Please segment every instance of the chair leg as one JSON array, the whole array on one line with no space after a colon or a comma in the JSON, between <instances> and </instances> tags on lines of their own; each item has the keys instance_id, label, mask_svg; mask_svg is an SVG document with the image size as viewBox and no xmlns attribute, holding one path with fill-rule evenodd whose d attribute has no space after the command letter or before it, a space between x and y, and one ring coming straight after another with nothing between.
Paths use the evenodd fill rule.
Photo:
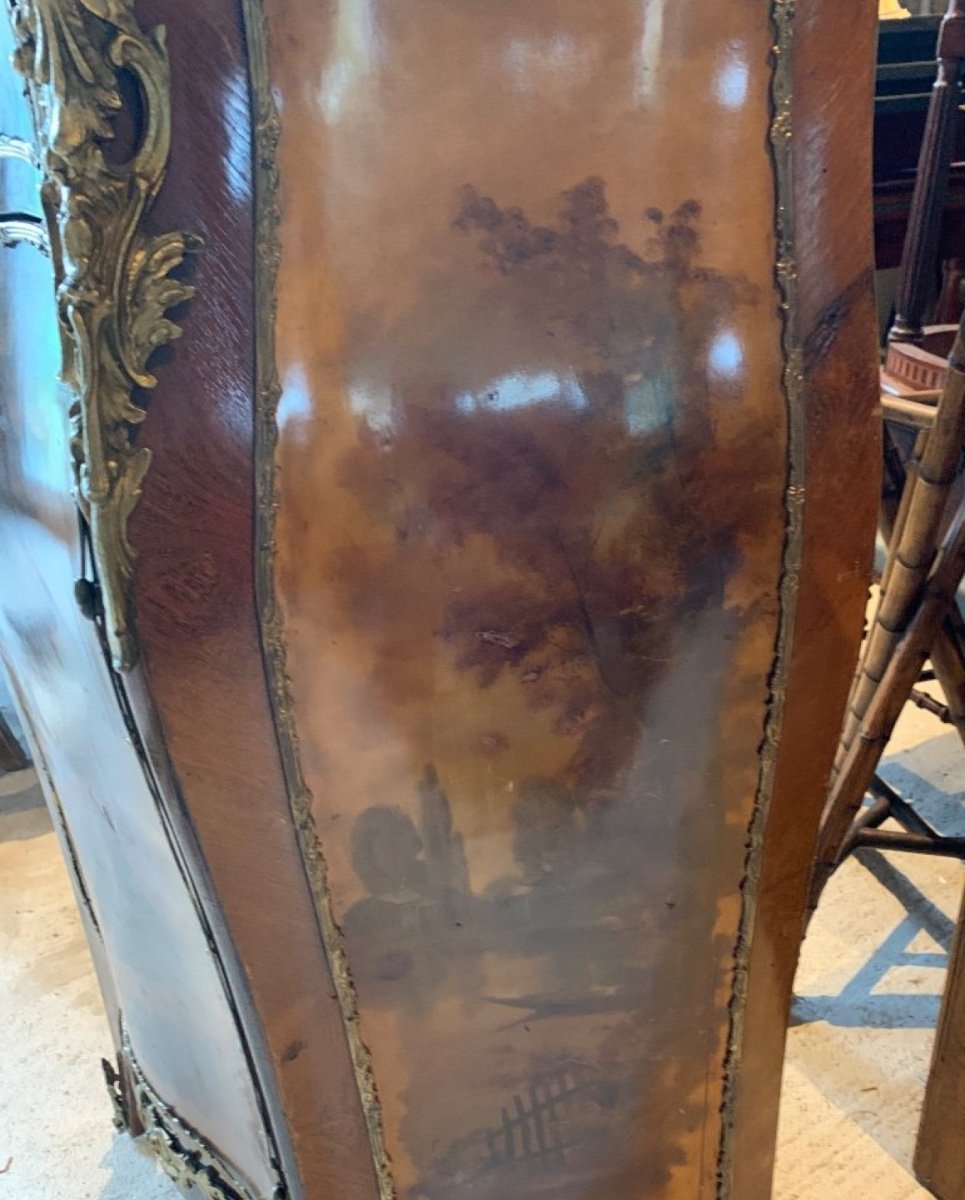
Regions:
<instances>
[{"instance_id":1,"label":"chair leg","mask_svg":"<svg viewBox=\"0 0 965 1200\"><path fill-rule=\"evenodd\" d=\"M956 602L952 607L935 640L931 656L933 666L950 712L952 722L965 744L965 621ZM882 497L879 521L880 531L888 547L895 547L907 512L901 501L910 499L910 490L906 489L907 475L905 462L886 422L884 444L885 461L884 468L885 485ZM924 437L920 434L915 446L914 457L919 458L924 448ZM856 680L860 673L860 663L856 669Z\"/></svg>"},{"instance_id":2,"label":"chair leg","mask_svg":"<svg viewBox=\"0 0 965 1200\"><path fill-rule=\"evenodd\" d=\"M965 1107L965 902L960 912L936 1033L931 1067L926 1090L914 1157L914 1171L922 1185L942 1200L965 1200L965 1140L961 1135L961 1117Z\"/></svg>"},{"instance_id":3,"label":"chair leg","mask_svg":"<svg viewBox=\"0 0 965 1200\"><path fill-rule=\"evenodd\" d=\"M868 632L851 695L835 765L835 780L840 775L864 718L874 700L890 661L913 613L934 558L951 490L957 477L962 445L965 440L965 335L960 327L950 354L947 375L931 430L917 439L915 457L907 472L907 481L894 518L893 531L874 621Z\"/></svg>"},{"instance_id":4,"label":"chair leg","mask_svg":"<svg viewBox=\"0 0 965 1200\"><path fill-rule=\"evenodd\" d=\"M933 646L936 634L945 620L965 570L965 509L964 505L959 508L938 552L921 600L897 646L859 724L836 777L820 832L812 884L809 911L813 912L824 886L839 863L856 815L902 709Z\"/></svg>"},{"instance_id":5,"label":"chair leg","mask_svg":"<svg viewBox=\"0 0 965 1200\"><path fill-rule=\"evenodd\" d=\"M944 695L952 723L965 744L965 650L956 630L956 618L960 619L956 604L951 611L936 636L930 656L937 680Z\"/></svg>"}]
</instances>

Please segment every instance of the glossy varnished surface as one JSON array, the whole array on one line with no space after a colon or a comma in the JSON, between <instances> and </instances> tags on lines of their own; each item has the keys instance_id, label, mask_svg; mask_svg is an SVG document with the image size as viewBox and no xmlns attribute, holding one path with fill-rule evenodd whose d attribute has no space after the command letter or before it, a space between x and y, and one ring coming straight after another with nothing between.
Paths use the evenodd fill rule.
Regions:
<instances>
[{"instance_id":1,"label":"glossy varnished surface","mask_svg":"<svg viewBox=\"0 0 965 1200\"><path fill-rule=\"evenodd\" d=\"M123 677L111 675L92 626L74 601L74 580L92 564L82 558L72 486L68 393L56 383L60 360L51 265L26 247L4 252L3 337L3 550L9 570L2 583L0 641L41 761L49 768L51 805L64 822L65 851L92 912L89 931L118 1045L122 1025L141 1070L170 1112L196 1132L258 1200L275 1195L281 1167L292 1200L303 1194L290 1147L299 1120L278 1117L274 1073L261 1033L267 1020L293 1063L299 1056L299 1034L314 1002L294 981L311 961L311 933L296 958L282 937L262 934L260 943L275 956L259 976L257 955L240 962L232 937L237 915L236 893L208 869L206 844L197 838L212 825L202 799L225 796L219 764L243 775L230 800L245 803L245 785L271 791L259 774L254 740L233 709L237 734L250 750L244 765L219 733L213 705L198 697L198 669L175 649L180 640L198 647L204 625L189 595L218 578L237 582L202 545L175 556L170 540L196 529L193 490L168 483L187 458L198 464L197 436L188 426L172 446L149 418L139 445L165 450L160 492L145 495L146 522L132 531L144 585L142 661L157 649L177 674L174 689L142 668ZM155 233L169 228L168 219L206 237L205 293L197 319L236 329L234 351L243 382L232 389L209 328L204 356L187 342L187 366L206 373L234 420L225 423L225 438L232 441L251 395L244 382L252 312L225 300L232 290L250 296L254 237L249 204L252 151L240 10L232 3L194 7L190 32L178 22L169 31L172 92L153 101L172 104L173 143L166 187L153 214ZM170 387L191 404L202 400L180 353L170 348L152 359L159 386L136 400L164 417ZM30 136L20 77L4 65L0 79L0 130ZM292 922L260 881L240 868L233 876L270 921ZM140 110L126 103L114 117L115 154L136 143ZM251 998L248 973L284 991L284 1027L273 1008ZM220 547L250 550L242 519L233 521L234 543L206 512ZM163 4L142 3L136 11L148 30L172 15ZM272 840L240 825L261 863L271 863ZM192 751L176 740L186 705L198 739ZM3 179L31 182L20 159ZM302 872L294 854L288 884L297 892ZM319 1128L315 1106L304 1104L314 1134ZM0 40L9 53L9 26L4 12ZM261 726L262 745L273 746L270 722ZM225 487L219 514L235 513ZM297 966L287 972L277 956L287 951ZM325 981L315 978L311 996L325 996ZM136 732L122 719L122 703L137 722ZM171 605L178 605L181 622L171 624ZM261 663L256 640L250 636L253 659ZM233 272L228 248L242 266ZM240 655L231 662L237 683ZM39 212L34 178L32 210ZM177 319L194 316L185 305ZM244 930L259 935L257 921Z\"/></svg>"},{"instance_id":2,"label":"glossy varnished surface","mask_svg":"<svg viewBox=\"0 0 965 1200\"><path fill-rule=\"evenodd\" d=\"M839 730L859 646L867 601L880 482L877 324L872 283L871 122L877 11L873 2L850 5L822 0L799 5L793 52L794 135L792 189L798 284L789 333L801 351L802 385L800 393L804 498L802 509L802 553L787 690L757 897L755 933L750 959L740 1087L734 1100L734 1197L769 1195L784 1040L813 848Z\"/></svg>"},{"instance_id":3,"label":"glossy varnished surface","mask_svg":"<svg viewBox=\"0 0 965 1200\"><path fill-rule=\"evenodd\" d=\"M124 1009L135 1050L156 1089L268 1200L279 1164L291 1200L377 1200L382 1148L399 1200L766 1200L784 1028L813 833L860 628L875 508L874 361L867 196L872 15L828 0L799 0L793 69L795 168L781 177L784 244L775 239L777 178L771 144L773 11L766 1L696 2L368 0L137 0L142 24L165 23L171 64L172 152L151 228L190 230L204 245L185 270L197 293L175 316L185 335L153 359L158 380L137 437L154 455L130 523L140 665L125 681L145 761L130 746L99 646L71 598L79 560L48 266L28 247L4 253L2 435L0 644L58 791L112 1020ZM271 446L272 100L279 116L278 453ZM0 158L0 197L33 195L32 167ZM748 829L774 782L762 853L747 859ZM0 113L24 119L18 91L3 74ZM270 42L269 79L256 69L262 9ZM318 833L329 885L301 855ZM797 635L787 628L788 566L797 589ZM738 927L757 899L756 936L739 945ZM736 964L747 967L747 1005L732 996ZM302 811L298 761L309 785L315 829ZM766 726L777 747L770 778L760 752ZM278 643L270 587L284 616ZM804 514L789 544L788 510Z\"/></svg>"},{"instance_id":4,"label":"glossy varnished surface","mask_svg":"<svg viewBox=\"0 0 965 1200\"><path fill-rule=\"evenodd\" d=\"M277 584L286 617L288 660L303 762L379 1096L383 1135L401 1197L710 1197L716 1191L728 1016L745 860L778 626L788 455L774 233L775 178L768 146L772 29L766 3L703 6L562 1L479 6L268 3L272 69L282 121L278 362L281 378Z\"/></svg>"},{"instance_id":5,"label":"glossy varnished surface","mask_svg":"<svg viewBox=\"0 0 965 1200\"><path fill-rule=\"evenodd\" d=\"M265 1195L274 1185L262 1123L230 1002L149 782L126 729L94 629L74 602L74 583L82 569L76 512L70 491L69 398L57 381L59 350L50 262L32 247L0 250L0 389L3 423L0 438L0 534L4 568L0 576L0 645L13 692L21 704L35 759L75 878L117 1043L122 1019L144 1070L161 1095L177 1098L178 1112L195 1127L203 1128L244 1179ZM105 1121L110 1112L105 1090Z\"/></svg>"},{"instance_id":6,"label":"glossy varnished surface","mask_svg":"<svg viewBox=\"0 0 965 1200\"><path fill-rule=\"evenodd\" d=\"M232 992L242 1013L248 1048L273 1123L287 1186L294 1200L369 1198L374 1180L339 1014L290 815L265 680L255 597L255 259L256 253L253 125L249 36L243 6L233 0L203 0L187 11L180 0L144 0L137 6L143 23L165 25L172 68L172 147L167 179L151 214L158 227L189 229L204 241L190 268L196 294L182 315L183 337L156 357L158 380L138 439L154 456L129 528L139 556L135 590L144 699L137 713L170 767L170 782L197 838L201 871L209 888ZM231 1126L230 1111L212 1106L205 1129Z\"/></svg>"}]
</instances>

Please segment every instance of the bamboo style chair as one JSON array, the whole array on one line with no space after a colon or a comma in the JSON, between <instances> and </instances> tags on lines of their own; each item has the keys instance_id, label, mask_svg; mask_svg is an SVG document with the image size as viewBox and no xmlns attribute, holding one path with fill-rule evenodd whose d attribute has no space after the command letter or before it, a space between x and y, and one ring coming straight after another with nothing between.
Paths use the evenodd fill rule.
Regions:
<instances>
[{"instance_id":1,"label":"bamboo style chair","mask_svg":"<svg viewBox=\"0 0 965 1200\"><path fill-rule=\"evenodd\" d=\"M965 434L965 317L950 354L944 389L930 415L930 428L920 428L892 529L876 612L862 651L819 838L812 887L812 912L832 871L859 845L965 857L965 838L942 838L874 773L904 705L910 698L954 726L965 738L965 683L955 595L965 569L965 502L955 489ZM944 706L915 692L927 659L931 659L947 700ZM902 833L878 828L890 815L906 828ZM859 814L864 795L870 791L875 803ZM924 424L928 414L916 411L915 420Z\"/></svg>"},{"instance_id":2,"label":"bamboo style chair","mask_svg":"<svg viewBox=\"0 0 965 1200\"><path fill-rule=\"evenodd\" d=\"M885 486L878 524L887 550L875 615L862 649L832 776L830 794L819 834L810 905L812 912L830 875L858 845L965 857L965 839L942 837L875 773L904 703L912 702L956 728L965 742L965 624L954 595L961 578L956 540L961 522L960 465L965 434L965 333L924 326L924 316L934 297L935 262L947 179L951 164L965 58L965 0L950 0L938 39L938 70L921 149L888 350L882 375L882 412L885 422ZM919 681L935 676L945 697L944 705L917 688ZM926 377L933 386L918 390L893 384ZM947 362L933 351L955 332ZM908 463L899 447L900 437L915 439ZM879 828L889 816L903 827L899 832ZM873 804L860 812L864 796L870 793ZM930 660L932 671L923 674L924 661Z\"/></svg>"},{"instance_id":3,"label":"bamboo style chair","mask_svg":"<svg viewBox=\"0 0 965 1200\"><path fill-rule=\"evenodd\" d=\"M860 656L819 835L809 905L812 914L830 876L853 851L862 847L965 858L965 838L941 835L875 772L904 705L911 701L955 729L965 743L965 622L956 596L965 570L965 477L961 469L965 436L965 314L958 327L928 327L922 322L934 293L935 264L946 182L951 163L965 57L965 0L951 0L938 41L939 66L920 157L888 350L882 373L882 415L884 419L884 485L878 528L887 547L876 610ZM965 1200L965 1144L959 1133L965 1094L965 908L963 904L951 958L915 1150L914 1171L920 1182L942 1200ZM940 685L945 704L917 688L919 682L934 679ZM881 828L890 817L900 828ZM954 333L946 362L943 355Z\"/></svg>"}]
</instances>

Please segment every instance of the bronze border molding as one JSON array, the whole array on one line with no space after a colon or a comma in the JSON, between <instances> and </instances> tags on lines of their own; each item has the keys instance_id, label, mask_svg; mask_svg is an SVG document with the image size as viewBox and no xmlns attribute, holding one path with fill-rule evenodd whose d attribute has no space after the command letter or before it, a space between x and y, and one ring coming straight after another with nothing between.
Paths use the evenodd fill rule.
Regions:
<instances>
[{"instance_id":1,"label":"bronze border molding","mask_svg":"<svg viewBox=\"0 0 965 1200\"><path fill-rule=\"evenodd\" d=\"M147 1080L136 1059L126 1030L122 1028L122 1048L119 1054L119 1071L105 1059L102 1064L113 1108L113 1123L119 1131L128 1130L139 1146L153 1157L167 1177L183 1191L198 1195L204 1200L259 1200L233 1173L217 1152L161 1099ZM276 1191L272 1200L284 1200L281 1191Z\"/></svg>"},{"instance_id":2,"label":"bronze border molding","mask_svg":"<svg viewBox=\"0 0 965 1200\"><path fill-rule=\"evenodd\" d=\"M312 797L303 775L287 669L283 620L274 587L276 491L275 451L278 438L277 411L281 393L275 353L276 283L280 260L277 147L281 132L270 84L265 18L261 0L241 0L253 101L255 156L255 354L256 369L255 464L255 587L263 658L288 799L299 848L310 887L316 918L339 1006L371 1150L379 1200L395 1200L396 1195L371 1057L360 1033L357 1000L340 929L334 915L324 855L313 814Z\"/></svg>"},{"instance_id":3,"label":"bronze border molding","mask_svg":"<svg viewBox=\"0 0 965 1200\"><path fill-rule=\"evenodd\" d=\"M311 796L303 775L287 669L283 622L274 589L277 415L281 391L275 355L276 278L280 261L277 148L280 124L270 89L262 0L242 0L255 107L256 199L256 587L264 657L290 805L341 1010L371 1144L380 1200L394 1200L396 1195L370 1053L361 1038L356 997L340 931L334 917L324 855L314 821ZM781 383L787 422L787 460L784 494L785 532L778 586L779 613L764 723L757 788L748 826L739 925L734 949L717 1162L716 1200L730 1200L733 1171L733 1115L740 1075L744 1009L765 832L775 776L790 665L802 558L806 431L803 407L804 378L803 349L796 321L797 287L792 168L792 51L797 0L770 0L770 19L774 37L769 103L768 149L774 174L775 296L781 323L782 366Z\"/></svg>"},{"instance_id":4,"label":"bronze border molding","mask_svg":"<svg viewBox=\"0 0 965 1200\"><path fill-rule=\"evenodd\" d=\"M754 930L765 833L774 785L789 675L803 553L804 525L806 429L804 407L804 353L797 321L798 266L796 253L793 171L793 48L797 0L771 0L770 15L773 37L768 144L774 175L774 228L776 247L774 278L780 316L783 363L781 384L787 415L787 468L784 497L785 535L778 591L778 627L764 723L757 791L747 832L745 870L740 889L741 913L734 952L733 981L728 1007L729 1025L725 1052L721 1134L718 1150L716 1200L730 1200L733 1176L733 1112L739 1087L750 954Z\"/></svg>"},{"instance_id":5,"label":"bronze border molding","mask_svg":"<svg viewBox=\"0 0 965 1200\"><path fill-rule=\"evenodd\" d=\"M131 590L135 553L127 538L127 520L138 499L152 453L134 445L134 429L146 416L137 391L156 385L146 365L154 350L181 334L166 312L194 295L191 287L169 276L198 241L181 231L149 236L142 226L164 179L170 147L170 79L163 27L144 32L134 14L134 0L7 0L16 42L14 66L26 78L43 172L41 195L53 260L62 351L61 377L75 398L70 410L75 497L90 529L113 666L124 671L136 661ZM141 94L132 156L120 163L110 152L117 117L135 115L124 94L133 86Z\"/></svg>"}]
</instances>

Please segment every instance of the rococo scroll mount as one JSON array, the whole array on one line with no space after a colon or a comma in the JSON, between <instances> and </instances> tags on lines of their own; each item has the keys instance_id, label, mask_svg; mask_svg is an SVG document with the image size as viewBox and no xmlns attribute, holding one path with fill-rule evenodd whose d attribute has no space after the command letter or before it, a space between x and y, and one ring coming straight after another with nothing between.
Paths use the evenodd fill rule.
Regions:
<instances>
[{"instance_id":1,"label":"rococo scroll mount","mask_svg":"<svg viewBox=\"0 0 965 1200\"><path fill-rule=\"evenodd\" d=\"M126 1029L122 1024L122 1043L117 1062L117 1070L108 1060L101 1060L113 1108L113 1125L119 1131L127 1131L147 1153L151 1154L162 1171L181 1190L201 1200L256 1200L254 1193L240 1179L224 1159L155 1092L137 1061ZM285 1200L286 1191L281 1183L273 1191L272 1200Z\"/></svg>"},{"instance_id":2,"label":"rococo scroll mount","mask_svg":"<svg viewBox=\"0 0 965 1200\"><path fill-rule=\"evenodd\" d=\"M89 525L111 657L117 670L129 669L136 659L131 592L135 554L127 538L127 520L139 497L152 452L133 443L133 432L146 415L135 399L135 388L150 389L157 382L146 366L153 351L181 334L165 313L193 295L193 288L169 276L188 252L198 248L198 240L182 232L147 235L141 225L163 182L170 148L169 64L162 27L145 33L134 16L134 0L7 0L17 42L14 64L27 81L44 171L42 196L54 266L62 347L62 377L75 396L70 410L75 498ZM125 108L123 75L141 92L136 147L128 159L118 163L105 150L114 134L112 122Z\"/></svg>"}]
</instances>

